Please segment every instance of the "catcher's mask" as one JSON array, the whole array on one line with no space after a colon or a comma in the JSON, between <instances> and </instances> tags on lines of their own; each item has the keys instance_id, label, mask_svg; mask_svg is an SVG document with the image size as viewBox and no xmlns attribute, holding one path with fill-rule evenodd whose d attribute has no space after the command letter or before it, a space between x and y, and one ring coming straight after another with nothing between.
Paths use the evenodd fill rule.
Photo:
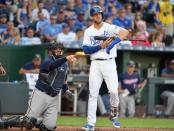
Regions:
<instances>
[{"instance_id":1,"label":"catcher's mask","mask_svg":"<svg viewBox=\"0 0 174 131\"><path fill-rule=\"evenodd\" d=\"M63 53L64 47L62 43L52 43L54 44L49 44L47 48L49 54L54 56L57 57L63 55Z\"/></svg>"}]
</instances>

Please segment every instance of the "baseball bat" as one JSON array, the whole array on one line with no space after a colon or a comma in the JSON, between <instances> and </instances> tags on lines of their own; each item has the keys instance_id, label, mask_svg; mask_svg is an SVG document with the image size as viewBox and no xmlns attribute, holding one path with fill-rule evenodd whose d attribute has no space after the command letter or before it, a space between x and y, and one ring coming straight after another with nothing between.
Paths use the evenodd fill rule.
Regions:
<instances>
[{"instance_id":1,"label":"baseball bat","mask_svg":"<svg viewBox=\"0 0 174 131\"><path fill-rule=\"evenodd\" d=\"M94 36L94 40L107 40L109 38L113 38L114 40L114 37L110 37L102 36Z\"/></svg>"}]
</instances>

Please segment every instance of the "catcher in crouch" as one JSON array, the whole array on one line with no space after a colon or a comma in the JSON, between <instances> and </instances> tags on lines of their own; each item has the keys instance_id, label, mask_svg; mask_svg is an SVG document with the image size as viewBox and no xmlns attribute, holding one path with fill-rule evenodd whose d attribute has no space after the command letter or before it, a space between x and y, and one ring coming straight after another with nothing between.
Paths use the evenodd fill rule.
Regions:
<instances>
[{"instance_id":1,"label":"catcher in crouch","mask_svg":"<svg viewBox=\"0 0 174 131\"><path fill-rule=\"evenodd\" d=\"M73 95L68 88L66 81L68 67L68 63L73 64L76 60L76 59L74 55L63 56L63 44L59 43L55 43L55 44L49 46L48 49L48 53L49 55L47 59L45 59L40 68L39 78L37 82L34 90L29 100L28 105L28 109L25 115L26 116L18 116L4 120L4 121L0 122L0 128L15 127L25 127L28 129L32 129L34 126L42 131L53 131L56 129L56 125L58 108L58 94L62 88L69 97L73 97Z\"/></svg>"}]
</instances>

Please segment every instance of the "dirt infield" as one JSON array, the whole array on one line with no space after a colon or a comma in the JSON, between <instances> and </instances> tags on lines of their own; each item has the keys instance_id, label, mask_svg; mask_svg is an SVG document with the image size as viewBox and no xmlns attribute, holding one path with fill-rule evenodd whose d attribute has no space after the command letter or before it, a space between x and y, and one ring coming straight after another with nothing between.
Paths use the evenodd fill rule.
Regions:
<instances>
[{"instance_id":1,"label":"dirt infield","mask_svg":"<svg viewBox=\"0 0 174 131\"><path fill-rule=\"evenodd\" d=\"M123 128L117 129L113 128L101 127L97 127L96 126L95 131L174 131L174 129L149 129L135 128ZM60 131L82 131L80 128L82 127L65 127L61 126L60 128L59 126L57 130Z\"/></svg>"},{"instance_id":2,"label":"dirt infield","mask_svg":"<svg viewBox=\"0 0 174 131\"><path fill-rule=\"evenodd\" d=\"M97 127L96 126L95 131L174 131L174 129L156 129L142 128L122 128L118 129L105 127ZM58 127L56 131L82 131L81 128L82 127L77 127L71 126L73 127L69 126L62 126ZM17 128L19 129L13 129L15 128L11 129L13 128L7 130L10 131L21 131L21 129ZM39 131L37 130L32 130L35 131Z\"/></svg>"}]
</instances>

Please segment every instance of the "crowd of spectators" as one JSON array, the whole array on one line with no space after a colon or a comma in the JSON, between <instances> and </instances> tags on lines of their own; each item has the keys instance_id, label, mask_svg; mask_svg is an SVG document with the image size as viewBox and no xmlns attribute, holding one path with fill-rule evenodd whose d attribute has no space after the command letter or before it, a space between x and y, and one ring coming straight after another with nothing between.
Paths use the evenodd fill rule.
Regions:
<instances>
[{"instance_id":1,"label":"crowd of spectators","mask_svg":"<svg viewBox=\"0 0 174 131\"><path fill-rule=\"evenodd\" d=\"M138 45L160 47L168 46L172 46L173 40L173 21L174 23L173 14L173 4L172 0L0 0L0 45L34 45L43 44L49 42L62 42L67 45L76 44L80 46L82 42L83 38L83 33L84 29L88 27L92 24L92 20L90 18L90 13L89 13L91 6L98 5L102 7L104 11L104 18L106 22L114 24L128 29L130 33L127 39L131 45Z\"/></svg>"}]
</instances>

